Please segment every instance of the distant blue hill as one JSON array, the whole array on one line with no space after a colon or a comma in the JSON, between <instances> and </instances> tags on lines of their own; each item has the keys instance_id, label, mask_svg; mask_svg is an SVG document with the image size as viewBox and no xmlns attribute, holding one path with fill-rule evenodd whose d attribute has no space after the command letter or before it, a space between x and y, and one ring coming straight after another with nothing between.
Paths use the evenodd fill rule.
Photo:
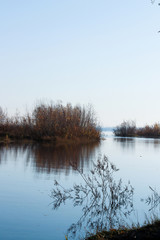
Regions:
<instances>
[{"instance_id":1,"label":"distant blue hill","mask_svg":"<svg viewBox=\"0 0 160 240\"><path fill-rule=\"evenodd\" d=\"M102 127L102 129L101 127L102 131L113 131L114 127Z\"/></svg>"}]
</instances>

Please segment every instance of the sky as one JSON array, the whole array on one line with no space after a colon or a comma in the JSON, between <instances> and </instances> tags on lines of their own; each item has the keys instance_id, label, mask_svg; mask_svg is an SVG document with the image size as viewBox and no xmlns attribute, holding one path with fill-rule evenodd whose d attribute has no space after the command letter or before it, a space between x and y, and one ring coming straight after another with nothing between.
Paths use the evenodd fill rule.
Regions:
<instances>
[{"instance_id":1,"label":"sky","mask_svg":"<svg viewBox=\"0 0 160 240\"><path fill-rule=\"evenodd\" d=\"M63 104L70 103L74 105L79 104L83 105L92 104L94 108L99 121L102 126L115 126L125 120L134 120L138 126L160 122L160 32L160 7L156 1L153 5L150 0L121 0L57 0L29 0L25 1L19 0L0 0L0 105L3 109L7 109L9 114L14 114L17 110L24 115L26 109L31 110L37 101L52 101L56 102L61 100Z\"/></svg>"}]
</instances>

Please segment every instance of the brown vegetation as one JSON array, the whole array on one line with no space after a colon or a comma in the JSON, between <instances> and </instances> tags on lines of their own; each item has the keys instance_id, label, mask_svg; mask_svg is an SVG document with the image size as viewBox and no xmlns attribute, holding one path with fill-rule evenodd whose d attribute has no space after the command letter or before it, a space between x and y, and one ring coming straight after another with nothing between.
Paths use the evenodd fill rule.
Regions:
<instances>
[{"instance_id":1,"label":"brown vegetation","mask_svg":"<svg viewBox=\"0 0 160 240\"><path fill-rule=\"evenodd\" d=\"M155 239L159 240L160 238L160 221L156 221L152 224L149 224L145 226L129 229L126 228L117 230L115 229L110 229L110 231L105 231L99 232L95 235L88 238L86 239L89 240L130 240L134 239L141 240L151 240L149 239L155 240Z\"/></svg>"},{"instance_id":2,"label":"brown vegetation","mask_svg":"<svg viewBox=\"0 0 160 240\"><path fill-rule=\"evenodd\" d=\"M136 125L134 121L125 121L123 122L118 126L114 129L114 132L115 136L130 137L135 136L136 134Z\"/></svg>"},{"instance_id":3,"label":"brown vegetation","mask_svg":"<svg viewBox=\"0 0 160 240\"><path fill-rule=\"evenodd\" d=\"M8 152L11 154L14 152L14 158L16 162L18 158L19 160L19 155L25 155L26 164L30 164L34 166L34 170L37 172L51 173L52 172L59 174L63 168L63 172L65 175L69 175L70 171L73 171L73 167L71 166L71 162L79 168L89 167L90 159L94 156L96 151L100 144L98 141L80 144L76 142L73 144L66 144L60 145L59 142L56 145L49 142L42 142L44 143L23 141L21 142L14 142L8 145L0 144L0 165L5 158L7 162L7 160L5 157Z\"/></svg>"},{"instance_id":4,"label":"brown vegetation","mask_svg":"<svg viewBox=\"0 0 160 240\"><path fill-rule=\"evenodd\" d=\"M152 137L159 138L160 136L160 124L156 123L155 124L151 126L147 125L143 128L141 128L137 129L137 135L139 136Z\"/></svg>"},{"instance_id":5,"label":"brown vegetation","mask_svg":"<svg viewBox=\"0 0 160 240\"><path fill-rule=\"evenodd\" d=\"M114 129L114 132L115 136L128 137L133 137L137 136L138 137L142 137L159 138L160 136L160 124L156 123L155 124L151 126L147 125L146 126L141 128L137 128L135 122L133 121L125 121L122 123Z\"/></svg>"},{"instance_id":6,"label":"brown vegetation","mask_svg":"<svg viewBox=\"0 0 160 240\"><path fill-rule=\"evenodd\" d=\"M25 116L21 116L18 114L12 117L8 117L6 113L0 107L0 137L14 139L28 139L37 140L54 141L58 138L65 139L78 139L99 140L100 138L100 129L98 126L93 110L91 106L86 107L82 107L78 105L73 107L70 103L65 106L61 104L48 104L40 103L35 107L31 113L27 113Z\"/></svg>"}]
</instances>

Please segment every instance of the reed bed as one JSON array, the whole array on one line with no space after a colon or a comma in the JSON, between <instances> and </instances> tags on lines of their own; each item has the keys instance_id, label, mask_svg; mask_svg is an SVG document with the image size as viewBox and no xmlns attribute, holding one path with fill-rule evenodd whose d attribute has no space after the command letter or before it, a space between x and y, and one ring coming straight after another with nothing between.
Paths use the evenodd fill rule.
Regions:
<instances>
[{"instance_id":1,"label":"reed bed","mask_svg":"<svg viewBox=\"0 0 160 240\"><path fill-rule=\"evenodd\" d=\"M51 103L49 104L44 103L40 103L36 105L31 113L27 113L21 117L18 113L11 117L8 117L7 113L0 107L0 138L19 139L28 139L37 140L56 141L56 139L65 139L67 140L72 139L76 140L80 139L95 140L100 140L101 131L96 119L93 108L90 105L86 107L78 105L74 106L70 104L64 105L58 103L56 104Z\"/></svg>"},{"instance_id":2,"label":"reed bed","mask_svg":"<svg viewBox=\"0 0 160 240\"><path fill-rule=\"evenodd\" d=\"M122 123L114 129L114 134L115 136L128 137L141 137L156 138L160 138L160 124L158 123L156 123L152 125L151 126L147 125L141 128L137 128L135 122L133 121L125 121Z\"/></svg>"}]
</instances>

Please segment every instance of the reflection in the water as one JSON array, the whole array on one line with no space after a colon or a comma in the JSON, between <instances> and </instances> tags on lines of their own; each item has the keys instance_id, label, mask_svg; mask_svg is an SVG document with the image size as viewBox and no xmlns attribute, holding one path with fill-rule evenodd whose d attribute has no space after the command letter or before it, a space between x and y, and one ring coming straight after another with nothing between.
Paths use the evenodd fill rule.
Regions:
<instances>
[{"instance_id":1,"label":"reflection in the water","mask_svg":"<svg viewBox=\"0 0 160 240\"><path fill-rule=\"evenodd\" d=\"M144 142L147 148L148 147L151 146L149 147L159 148L160 146L160 139L145 139Z\"/></svg>"},{"instance_id":2,"label":"reflection in the water","mask_svg":"<svg viewBox=\"0 0 160 240\"><path fill-rule=\"evenodd\" d=\"M136 147L135 146L135 139L133 138L124 138L118 137L120 138L116 137L114 139L115 142L120 144L121 147L127 149Z\"/></svg>"},{"instance_id":3,"label":"reflection in the water","mask_svg":"<svg viewBox=\"0 0 160 240\"><path fill-rule=\"evenodd\" d=\"M151 195L146 198L147 199L142 199L142 201L146 201L145 202L149 207L149 211L155 210L158 206L160 209L160 195L156 190L151 187L149 187L151 191Z\"/></svg>"},{"instance_id":4,"label":"reflection in the water","mask_svg":"<svg viewBox=\"0 0 160 240\"><path fill-rule=\"evenodd\" d=\"M153 187L149 187L151 191L151 194L146 198L141 199L141 201L148 205L148 210L145 214L145 219L144 224L154 224L155 222L160 220L160 194L156 191L158 190L151 188Z\"/></svg>"},{"instance_id":5,"label":"reflection in the water","mask_svg":"<svg viewBox=\"0 0 160 240\"><path fill-rule=\"evenodd\" d=\"M53 171L57 173L63 169L63 173L68 174L69 174L70 170L73 169L70 164L70 162L75 162L77 165L77 167L83 168L85 163L86 167L88 163L89 165L89 160L93 155L94 157L96 149L99 145L99 143L91 143L89 144L79 144L55 146L50 144L13 144L6 146L0 146L0 164L3 162L7 161L8 157L7 157L9 153L14 155L14 161L18 158L19 154L23 154L24 157L25 155L26 160L26 164L27 166L30 162L34 168L37 172L44 172L49 173Z\"/></svg>"},{"instance_id":6,"label":"reflection in the water","mask_svg":"<svg viewBox=\"0 0 160 240\"><path fill-rule=\"evenodd\" d=\"M11 235L15 239L22 239L26 233L26 239L45 239L49 240L54 239L63 240L69 226L71 226L68 233L69 237L75 233L75 239L79 239L79 235L83 236L88 232L92 233L97 230L97 225L100 228L110 228L123 223L128 226L138 223L142 225L146 219L146 215L149 220L156 216L160 216L160 194L158 181L160 165L159 157L160 147L160 139L148 139L144 138L126 139L108 137L106 141L102 141L100 145L96 144L60 146L56 147L50 144L12 144L0 146L0 187L0 233L1 239L9 239ZM52 200L49 195L52 188L54 179L60 182L62 186L68 189L72 188L73 191L66 193L58 186L63 198L57 198L58 211L52 211L52 205L48 205ZM114 171L113 167L108 161L108 172L107 169L107 161L100 166L105 169L104 174L108 176L103 180L103 170L99 176L97 168L93 164L92 159L96 164L98 152L106 153L115 164L120 168L119 172ZM130 211L132 211L132 197L130 185L126 191L124 184L119 183L120 176L125 182L130 179L135 188L134 201L134 211L129 215ZM149 196L147 201L141 202L140 198ZM146 186L153 186L154 191ZM66 200L66 205L62 207L64 200ZM77 206L73 208L72 201ZM76 183L75 187L73 188L74 181ZM89 172L91 168L94 172ZM90 179L86 176L90 174ZM84 177L84 181L81 177Z\"/></svg>"},{"instance_id":7,"label":"reflection in the water","mask_svg":"<svg viewBox=\"0 0 160 240\"><path fill-rule=\"evenodd\" d=\"M66 200L71 200L73 203L73 207L77 206L82 207L82 215L77 223L71 225L68 231L67 235L71 238L79 239L80 232L91 233L96 230L108 229L118 227L121 225L123 225L127 217L133 210L133 188L129 181L127 185L123 185L121 179L117 181L115 180L113 175L118 169L110 162L106 156L102 157L100 156L96 164L93 163L93 168L90 172L90 175L84 174L82 169L78 168L73 164L75 168L79 173L83 180L84 184L74 184L73 188L66 189L62 186L55 180L55 188L51 191L51 196L53 200L53 209L60 208L61 204L66 202Z\"/></svg>"},{"instance_id":8,"label":"reflection in the water","mask_svg":"<svg viewBox=\"0 0 160 240\"><path fill-rule=\"evenodd\" d=\"M133 138L125 137L127 138L121 137L114 137L114 142L118 143L123 148L127 149L131 148L135 148L136 144L141 144L139 143L146 144L144 145L148 148L149 147L159 148L160 146L160 139L155 139L149 138L151 139L144 138L146 139L142 138Z\"/></svg>"}]
</instances>

